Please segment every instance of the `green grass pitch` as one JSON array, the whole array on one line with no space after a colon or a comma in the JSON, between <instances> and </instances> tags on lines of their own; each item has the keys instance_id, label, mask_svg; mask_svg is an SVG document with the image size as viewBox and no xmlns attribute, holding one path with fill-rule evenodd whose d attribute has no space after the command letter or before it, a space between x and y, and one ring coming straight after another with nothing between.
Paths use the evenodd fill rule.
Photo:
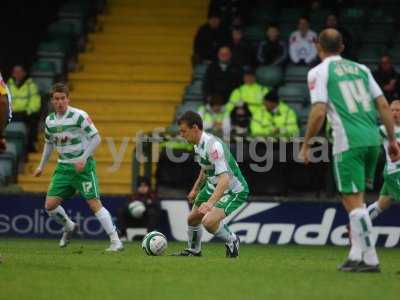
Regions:
<instances>
[{"instance_id":1,"label":"green grass pitch","mask_svg":"<svg viewBox=\"0 0 400 300\"><path fill-rule=\"evenodd\" d=\"M21 239L1 239L0 240L0 299L55 299L59 300L70 299L163 299L199 299L203 300L214 299L228 300L237 299L327 299L382 299L387 300L400 299L400 249L378 249L381 260L382 274L349 274L336 271L336 265L344 259L347 252L346 248L332 247L274 246L242 245L240 259L225 259L223 243L204 244L203 257L149 257L144 254L138 242L125 244L125 250L120 253L104 253L103 249L108 245L106 241L97 241L75 240L65 249L59 249L57 240ZM182 249L184 243L169 243L168 253Z\"/></svg>"}]
</instances>

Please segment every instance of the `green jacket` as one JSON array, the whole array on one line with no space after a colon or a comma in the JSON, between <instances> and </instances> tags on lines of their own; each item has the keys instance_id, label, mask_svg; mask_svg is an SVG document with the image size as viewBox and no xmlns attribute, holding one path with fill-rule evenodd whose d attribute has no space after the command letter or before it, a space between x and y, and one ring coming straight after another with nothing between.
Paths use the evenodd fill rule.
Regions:
<instances>
[{"instance_id":1,"label":"green jacket","mask_svg":"<svg viewBox=\"0 0 400 300\"><path fill-rule=\"evenodd\" d=\"M35 82L29 77L19 88L16 84L13 78L10 78L7 83L9 89L13 99L12 104L12 108L14 112L25 112L29 115L30 114L39 112L41 107L41 99L38 88Z\"/></svg>"},{"instance_id":2,"label":"green jacket","mask_svg":"<svg viewBox=\"0 0 400 300\"><path fill-rule=\"evenodd\" d=\"M284 103L285 102L280 101L274 113L269 112L264 106L257 110L253 114L252 120L250 125L251 133L252 137L260 136L264 137L283 138L288 138L300 135L299 134L299 129L297 120L297 116L294 110Z\"/></svg>"},{"instance_id":3,"label":"green jacket","mask_svg":"<svg viewBox=\"0 0 400 300\"><path fill-rule=\"evenodd\" d=\"M265 95L269 92L269 88L256 83L250 85L248 84L244 84L234 90L231 94L229 101L225 106L227 111L230 112L232 111L238 102L243 102L247 104L251 113L256 110L260 108L263 104L263 99Z\"/></svg>"}]
</instances>

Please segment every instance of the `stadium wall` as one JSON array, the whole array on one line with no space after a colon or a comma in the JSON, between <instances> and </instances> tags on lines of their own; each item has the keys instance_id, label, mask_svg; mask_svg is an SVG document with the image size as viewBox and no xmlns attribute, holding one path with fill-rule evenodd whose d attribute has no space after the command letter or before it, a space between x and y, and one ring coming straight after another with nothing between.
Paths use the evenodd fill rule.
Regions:
<instances>
[{"instance_id":1,"label":"stadium wall","mask_svg":"<svg viewBox=\"0 0 400 300\"><path fill-rule=\"evenodd\" d=\"M346 230L347 216L340 203L292 202L270 202L266 201L250 202L244 205L233 214L229 216L226 220L231 229L240 235L243 243L276 244L323 245L327 244L342 246L348 245ZM59 238L61 231L60 226L51 220L43 209L44 195L23 194L21 195L6 195L0 196L0 237ZM160 229L170 240L185 241L186 237L186 217L189 212L189 206L185 200L162 200L163 215ZM378 238L377 245L388 247L400 247L400 205L395 205L379 216L374 223ZM85 238L96 239L106 238L96 218L91 213L84 200L76 198L66 202L64 206L74 220L79 222ZM103 202L114 217L119 208L125 203L126 197L104 197ZM204 233L203 241L210 241L212 236Z\"/></svg>"}]
</instances>

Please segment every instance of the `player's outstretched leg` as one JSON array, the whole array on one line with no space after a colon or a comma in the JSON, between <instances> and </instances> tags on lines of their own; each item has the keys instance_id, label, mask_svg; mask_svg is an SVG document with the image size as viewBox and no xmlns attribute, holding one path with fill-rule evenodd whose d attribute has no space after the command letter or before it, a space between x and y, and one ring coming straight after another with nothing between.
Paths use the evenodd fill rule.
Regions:
<instances>
[{"instance_id":1,"label":"player's outstretched leg","mask_svg":"<svg viewBox=\"0 0 400 300\"><path fill-rule=\"evenodd\" d=\"M117 230L112 220L112 218L108 210L104 207L102 205L101 201L97 199L92 199L87 201L92 211L95 215L101 224L103 228L108 235L110 239L110 246L104 251L111 252L115 252L123 250L123 245L119 238Z\"/></svg>"},{"instance_id":2,"label":"player's outstretched leg","mask_svg":"<svg viewBox=\"0 0 400 300\"><path fill-rule=\"evenodd\" d=\"M203 254L201 252L201 248L202 230L201 221L204 215L199 212L197 207L193 206L192 210L188 217L188 232L187 230L188 238L188 247L182 251L172 254L172 256L195 256L199 257Z\"/></svg>"},{"instance_id":3,"label":"player's outstretched leg","mask_svg":"<svg viewBox=\"0 0 400 300\"><path fill-rule=\"evenodd\" d=\"M383 211L390 207L391 203L392 203L392 199L390 196L382 195L381 195L377 201L368 206L367 210L372 221L378 217ZM384 190L384 187L381 189Z\"/></svg>"},{"instance_id":4,"label":"player's outstretched leg","mask_svg":"<svg viewBox=\"0 0 400 300\"><path fill-rule=\"evenodd\" d=\"M49 216L55 221L59 224L63 226L63 234L58 246L62 247L66 247L74 233L78 232L78 224L73 222L66 213L64 209L61 205L62 199L54 197L46 197L45 208Z\"/></svg>"},{"instance_id":5,"label":"player's outstretched leg","mask_svg":"<svg viewBox=\"0 0 400 300\"><path fill-rule=\"evenodd\" d=\"M224 210L220 208L213 207L211 211L206 214L202 221L203 226L207 229L207 231L213 234L225 242L226 250L226 257L231 258L235 258L239 256L239 248L240 242L239 238L232 232L229 229L223 222L223 220L226 216Z\"/></svg>"}]
</instances>

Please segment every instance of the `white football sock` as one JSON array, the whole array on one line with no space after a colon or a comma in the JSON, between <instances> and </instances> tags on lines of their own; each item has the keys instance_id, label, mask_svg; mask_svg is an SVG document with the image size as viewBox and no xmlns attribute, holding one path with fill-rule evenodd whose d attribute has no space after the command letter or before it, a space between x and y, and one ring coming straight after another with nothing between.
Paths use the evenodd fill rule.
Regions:
<instances>
[{"instance_id":1,"label":"white football sock","mask_svg":"<svg viewBox=\"0 0 400 300\"><path fill-rule=\"evenodd\" d=\"M118 234L115 226L112 220L112 218L108 210L104 207L102 207L99 211L95 213L95 215L98 219L106 233L109 235L111 241L115 241L119 240Z\"/></svg>"},{"instance_id":2,"label":"white football sock","mask_svg":"<svg viewBox=\"0 0 400 300\"><path fill-rule=\"evenodd\" d=\"M372 225L367 209L363 208L358 208L351 211L349 215L350 217L351 230L352 230L351 234L355 236L354 240L361 250L363 256L364 262L371 265L375 265L380 264L376 253L375 246L375 238L372 232Z\"/></svg>"},{"instance_id":3,"label":"white football sock","mask_svg":"<svg viewBox=\"0 0 400 300\"><path fill-rule=\"evenodd\" d=\"M224 241L228 244L232 243L236 238L236 235L230 231L227 225L226 225L221 221L219 225L219 227L215 233L215 237L216 236Z\"/></svg>"},{"instance_id":4,"label":"white football sock","mask_svg":"<svg viewBox=\"0 0 400 300\"><path fill-rule=\"evenodd\" d=\"M373 220L377 217L382 211L378 204L378 202L377 201L372 204L368 206L368 212L370 216L370 219Z\"/></svg>"},{"instance_id":5,"label":"white football sock","mask_svg":"<svg viewBox=\"0 0 400 300\"><path fill-rule=\"evenodd\" d=\"M201 225L195 226L190 226L189 224L187 233L188 235L188 249L192 250L197 253L199 253L201 250L202 229Z\"/></svg>"},{"instance_id":6,"label":"white football sock","mask_svg":"<svg viewBox=\"0 0 400 300\"><path fill-rule=\"evenodd\" d=\"M59 224L64 226L64 231L70 231L73 229L74 223L68 216L65 211L61 205L59 205L59 206L52 210L47 210L47 212L51 218Z\"/></svg>"},{"instance_id":7,"label":"white football sock","mask_svg":"<svg viewBox=\"0 0 400 300\"><path fill-rule=\"evenodd\" d=\"M350 235L351 241L351 248L348 257L349 260L356 261L361 261L362 259L362 250L360 246L360 243L358 234L352 232L351 221L350 223L350 227L351 231Z\"/></svg>"}]
</instances>

